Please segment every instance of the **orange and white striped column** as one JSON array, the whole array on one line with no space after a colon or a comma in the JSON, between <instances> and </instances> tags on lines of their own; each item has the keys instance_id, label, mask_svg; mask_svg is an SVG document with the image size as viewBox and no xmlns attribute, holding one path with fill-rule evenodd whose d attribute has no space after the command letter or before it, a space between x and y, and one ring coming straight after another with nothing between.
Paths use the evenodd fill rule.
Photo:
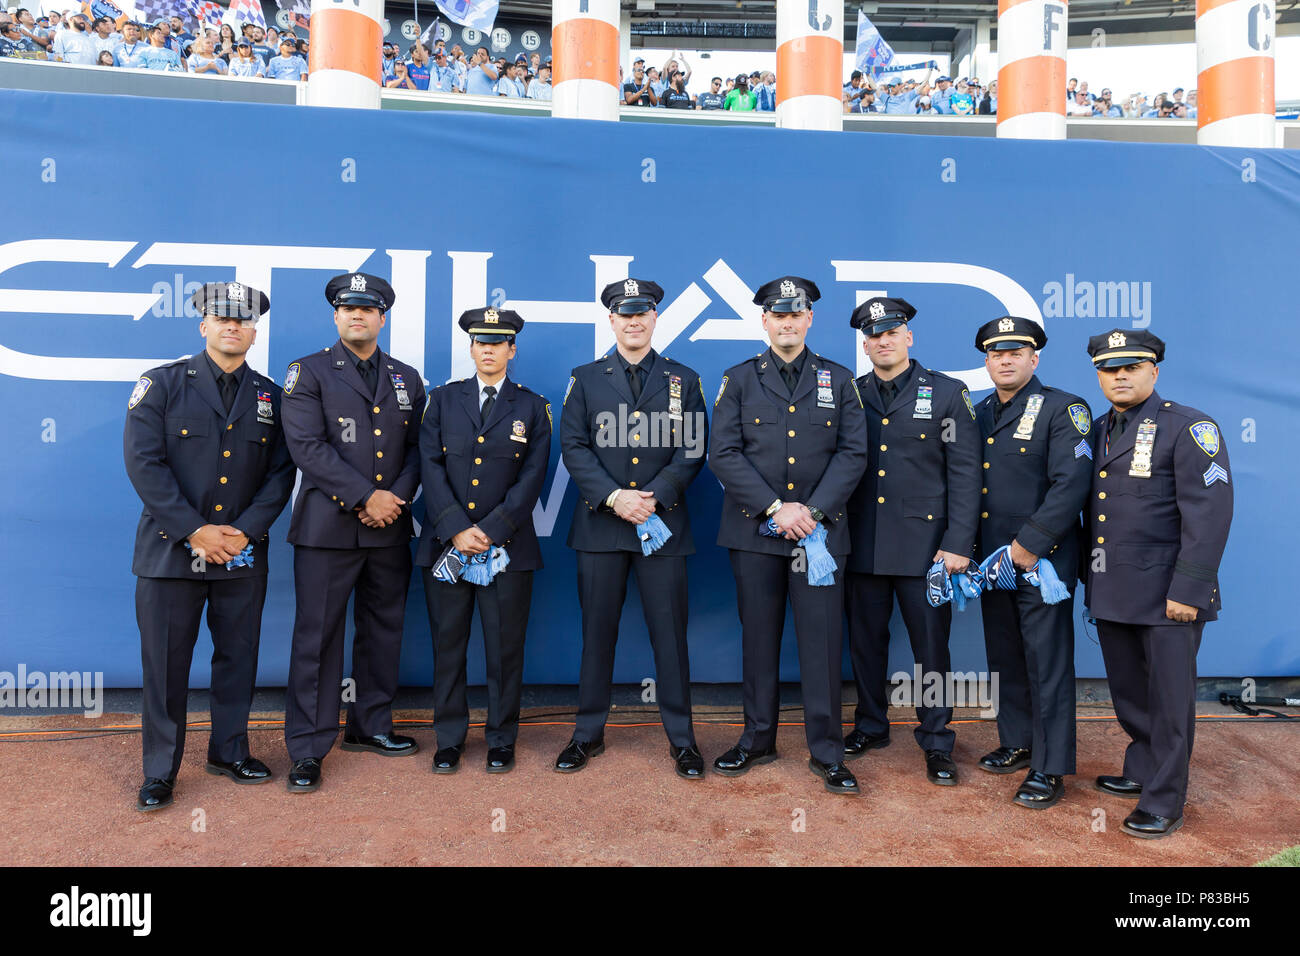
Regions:
<instances>
[{"instance_id":1,"label":"orange and white striped column","mask_svg":"<svg viewBox=\"0 0 1300 956\"><path fill-rule=\"evenodd\" d=\"M553 26L552 35L553 79L552 116L613 121L619 120L620 87L618 83L620 0L557 0L552 5Z\"/></svg>"},{"instance_id":2,"label":"orange and white striped column","mask_svg":"<svg viewBox=\"0 0 1300 956\"><path fill-rule=\"evenodd\" d=\"M383 0L311 0L309 74L307 84L307 105L378 109L380 105L380 92Z\"/></svg>"},{"instance_id":3,"label":"orange and white striped column","mask_svg":"<svg viewBox=\"0 0 1300 956\"><path fill-rule=\"evenodd\" d=\"M1001 138L1034 139L1064 139L1066 135L1066 58L1068 23L1068 4L1062 0L998 0L998 99L997 136Z\"/></svg>"},{"instance_id":4,"label":"orange and white striped column","mask_svg":"<svg viewBox=\"0 0 1300 956\"><path fill-rule=\"evenodd\" d=\"M842 0L776 0L776 126L786 128L828 130L841 130L843 126L842 92L843 88L844 22Z\"/></svg>"},{"instance_id":5,"label":"orange and white striped column","mask_svg":"<svg viewBox=\"0 0 1300 956\"><path fill-rule=\"evenodd\" d=\"M1274 49L1276 42L1276 14L1274 0L1197 0L1196 32L1198 80L1198 123L1197 142L1202 145L1258 148L1276 146L1274 75Z\"/></svg>"}]
</instances>

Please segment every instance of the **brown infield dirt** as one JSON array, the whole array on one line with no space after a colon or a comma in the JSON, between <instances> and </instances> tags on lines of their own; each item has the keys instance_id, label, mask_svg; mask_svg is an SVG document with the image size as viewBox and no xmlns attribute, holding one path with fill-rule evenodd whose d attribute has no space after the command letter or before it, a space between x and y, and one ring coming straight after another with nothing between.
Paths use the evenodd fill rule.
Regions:
<instances>
[{"instance_id":1,"label":"brown infield dirt","mask_svg":"<svg viewBox=\"0 0 1300 956\"><path fill-rule=\"evenodd\" d=\"M1205 719L1198 724L1185 826L1170 838L1150 842L1126 836L1119 825L1135 804L1093 790L1095 775L1118 772L1126 737L1108 709L1079 706L1078 774L1068 779L1066 798L1048 811L1029 811L1009 803L1023 772L998 777L978 770L975 761L998 744L993 722L955 723L960 786L939 788L926 780L922 753L912 739L911 713L896 709L892 744L850 763L864 791L857 799L829 794L809 769L801 724L783 724L777 742L782 758L735 779L713 774L696 783L675 777L662 730L649 714L612 715L604 752L578 774L555 774L551 765L571 733L571 723L526 724L521 729L517 768L507 775L487 775L482 730L474 727L458 774L433 775L433 729L403 722L430 719L427 711L402 711L397 729L415 736L422 749L415 757L399 758L333 750L324 763L323 786L316 794L288 794L283 785L289 763L276 713L255 716L270 724L252 731L253 753L269 765L277 779L263 786L242 786L204 772L206 732L191 729L173 806L142 814L133 807L140 778L140 740L136 734L63 740L10 736L24 729L138 725L139 716L12 718L1 722L0 863L7 865L655 865L1250 865L1300 841L1300 805L1292 763L1300 748L1300 723ZM739 725L710 721L710 708L697 708L697 738L707 762L736 742Z\"/></svg>"}]
</instances>

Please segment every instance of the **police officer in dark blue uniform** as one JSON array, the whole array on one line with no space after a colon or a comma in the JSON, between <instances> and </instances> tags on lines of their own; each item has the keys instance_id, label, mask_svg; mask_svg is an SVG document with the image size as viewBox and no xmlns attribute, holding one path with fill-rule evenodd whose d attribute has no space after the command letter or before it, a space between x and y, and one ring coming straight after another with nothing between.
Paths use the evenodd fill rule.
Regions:
<instances>
[{"instance_id":1,"label":"police officer in dark blue uniform","mask_svg":"<svg viewBox=\"0 0 1300 956\"><path fill-rule=\"evenodd\" d=\"M143 783L136 807L149 812L170 805L185 741L188 680L191 660L205 603L214 647L210 688L212 725L206 770L245 784L269 782L271 771L249 753L247 722L255 685L262 610L266 593L268 531L290 497L296 473L281 430L279 387L268 377L248 367L244 357L256 338L256 320L270 308L266 295L248 285L221 282L204 285L192 297L206 344L203 352L144 373L131 394L124 430L124 457L127 474L144 504L136 535L133 570L137 577L136 610L141 636L143 679Z\"/></svg>"},{"instance_id":2,"label":"police officer in dark blue uniform","mask_svg":"<svg viewBox=\"0 0 1300 956\"><path fill-rule=\"evenodd\" d=\"M610 706L615 648L629 573L635 573L655 661L657 700L678 776L700 780L705 770L695 739L691 714L687 637L688 599L686 556L695 553L685 493L703 465L707 444L707 416L699 376L691 369L654 351L651 344L663 288L651 281L631 278L605 286L600 300L608 309L617 347L602 358L573 369L563 404L561 434L563 462L580 493L567 542L576 552L583 639L578 715L573 737L556 760L556 771L576 772L604 749L603 736ZM651 553L644 555L638 527L654 514L672 535Z\"/></svg>"},{"instance_id":3,"label":"police officer in dark blue uniform","mask_svg":"<svg viewBox=\"0 0 1300 956\"><path fill-rule=\"evenodd\" d=\"M484 641L488 689L487 770L496 774L514 769L527 627L534 573L543 566L532 515L544 483L550 456L551 414L546 399L511 380L507 373L524 320L516 311L481 308L463 312L458 324L469 334L477 375L432 389L420 430L421 475L426 514L415 563L422 568L427 608L434 641L434 715L438 746L432 766L435 773L455 773L464 749L469 720L466 684L466 657L474 608L477 602ZM431 569L449 547L468 557L503 547L510 561L487 585L436 580Z\"/></svg>"},{"instance_id":4,"label":"police officer in dark blue uniform","mask_svg":"<svg viewBox=\"0 0 1300 956\"><path fill-rule=\"evenodd\" d=\"M1124 833L1143 838L1163 837L1182 827L1195 722L1196 658L1205 622L1216 620L1221 606L1218 572L1233 512L1232 478L1226 447L1217 422L1199 410L1164 399L1154 390L1166 343L1146 330L1115 330L1090 337L1088 349L1110 409L1093 430L1094 474L1085 522L1091 554L1087 559L1086 604L1096 623L1117 719L1132 740L1125 753L1122 775L1097 777L1096 788L1113 795L1138 799L1137 808L1123 822Z\"/></svg>"},{"instance_id":5,"label":"police officer in dark blue uniform","mask_svg":"<svg viewBox=\"0 0 1300 956\"><path fill-rule=\"evenodd\" d=\"M397 690L404 611L412 563L409 543L413 528L409 505L420 484L418 437L425 392L419 372L380 350L377 340L395 296L388 282L371 274L353 273L331 278L325 291L340 338L331 346L289 365L284 386L284 429L289 448L302 475L287 539L294 545L296 608L286 706L286 742L293 764L287 784L292 792L312 791L320 786L322 760L336 740L344 657L345 613L355 591L352 684L341 697L348 703L343 749L397 756L414 754L418 748L413 738L392 733L391 703Z\"/></svg>"},{"instance_id":6,"label":"police officer in dark blue uniform","mask_svg":"<svg viewBox=\"0 0 1300 956\"><path fill-rule=\"evenodd\" d=\"M779 658L787 601L793 608L810 768L823 778L828 792L857 795L857 780L843 762L841 711L841 651L844 565L850 546L845 507L864 465L866 434L862 406L850 370L813 353L804 345L820 290L810 279L788 275L761 285L753 301L763 307L763 323L772 347L725 372L715 404L709 466L725 488L717 544L729 549L742 627L745 729L737 745L715 760L715 770L725 775L741 775L755 765L775 759L779 704ZM826 532L825 546L838 565L831 585L812 586L797 542L815 532L819 524ZM760 532L771 518L783 537L769 537Z\"/></svg>"},{"instance_id":7,"label":"police officer in dark blue uniform","mask_svg":"<svg viewBox=\"0 0 1300 956\"><path fill-rule=\"evenodd\" d=\"M932 608L926 597L926 575L933 563L942 559L949 574L964 571L971 562L978 522L980 491L979 437L969 393L961 381L928 369L909 357L915 308L902 299L875 297L856 307L849 322L863 333L863 348L874 369L856 381L866 409L869 461L848 506L852 544L847 589L851 656L858 697L854 729L844 740L845 755L853 757L890 743L886 692L890 618L896 597L916 660L928 680L938 680L948 687L951 603ZM913 733L925 755L928 780L938 785L957 785L957 770L951 756L955 735L947 726L952 716L951 700L940 706L917 704L920 725Z\"/></svg>"},{"instance_id":8,"label":"police officer in dark blue uniform","mask_svg":"<svg viewBox=\"0 0 1300 956\"><path fill-rule=\"evenodd\" d=\"M980 327L974 345L982 353L996 391L977 406L984 465L978 558L1009 544L1012 563L1023 572L1045 560L1070 591L1077 579L1079 518L1091 484L1090 409L1081 397L1042 384L1035 373L1047 337L1038 322L1005 315ZM1005 775L1027 765L1031 767L1013 802L1030 809L1046 809L1059 801L1064 792L1064 775L1075 773L1075 691L1072 599L1048 605L1039 590L1018 573L1016 591L989 590L980 599L989 670L999 675L998 728L1000 746L979 760L981 770Z\"/></svg>"}]
</instances>

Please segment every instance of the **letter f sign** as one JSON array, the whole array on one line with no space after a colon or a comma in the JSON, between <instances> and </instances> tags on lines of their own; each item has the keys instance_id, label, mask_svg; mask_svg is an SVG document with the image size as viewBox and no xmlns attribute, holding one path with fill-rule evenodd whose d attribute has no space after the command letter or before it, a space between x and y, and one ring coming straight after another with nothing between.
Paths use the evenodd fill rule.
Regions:
<instances>
[{"instance_id":1,"label":"letter f sign","mask_svg":"<svg viewBox=\"0 0 1300 956\"><path fill-rule=\"evenodd\" d=\"M1063 14L1065 9L1063 5L1056 3L1045 3L1043 10L1043 35L1044 39L1043 52L1050 52L1052 48L1052 33L1062 28L1055 18Z\"/></svg>"}]
</instances>

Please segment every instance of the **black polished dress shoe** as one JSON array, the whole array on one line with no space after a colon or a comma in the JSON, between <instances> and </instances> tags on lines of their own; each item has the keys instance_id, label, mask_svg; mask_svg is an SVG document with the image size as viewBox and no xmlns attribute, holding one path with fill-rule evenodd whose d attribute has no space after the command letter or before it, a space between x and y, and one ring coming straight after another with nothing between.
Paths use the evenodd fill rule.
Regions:
<instances>
[{"instance_id":1,"label":"black polished dress shoe","mask_svg":"<svg viewBox=\"0 0 1300 956\"><path fill-rule=\"evenodd\" d=\"M756 765L770 762L776 760L778 756L774 747L764 751L750 751L740 745L736 745L714 760L713 765L716 772L728 776L740 776Z\"/></svg>"},{"instance_id":2,"label":"black polished dress shoe","mask_svg":"<svg viewBox=\"0 0 1300 956\"><path fill-rule=\"evenodd\" d=\"M996 774L1004 774L1011 773L1028 764L1031 759L1031 750L1024 748L999 747L995 750L981 757L978 763L979 768L988 772Z\"/></svg>"},{"instance_id":3,"label":"black polished dress shoe","mask_svg":"<svg viewBox=\"0 0 1300 956\"><path fill-rule=\"evenodd\" d=\"M888 733L878 734L868 734L855 728L844 739L844 753L846 760L859 757L871 749L883 748L889 745L890 737Z\"/></svg>"},{"instance_id":4,"label":"black polished dress shoe","mask_svg":"<svg viewBox=\"0 0 1300 956\"><path fill-rule=\"evenodd\" d=\"M378 753L385 756L408 756L417 753L419 749L415 740L411 737L394 734L383 734L367 737L345 735L340 749L351 751L364 751Z\"/></svg>"},{"instance_id":5,"label":"black polished dress shoe","mask_svg":"<svg viewBox=\"0 0 1300 956\"><path fill-rule=\"evenodd\" d=\"M689 747L670 747L670 752L675 762L677 776L692 780L704 779L705 765L701 754L697 746L693 745Z\"/></svg>"},{"instance_id":6,"label":"black polished dress shoe","mask_svg":"<svg viewBox=\"0 0 1300 956\"><path fill-rule=\"evenodd\" d=\"M1142 785L1121 775L1117 776L1104 775L1096 777L1095 784L1095 789L1108 794L1125 798L1138 799L1142 793Z\"/></svg>"},{"instance_id":7,"label":"black polished dress shoe","mask_svg":"<svg viewBox=\"0 0 1300 956\"><path fill-rule=\"evenodd\" d=\"M459 762L464 750L463 744L439 749L435 752L432 765L432 772L442 774L455 773L459 768Z\"/></svg>"},{"instance_id":8,"label":"black polished dress shoe","mask_svg":"<svg viewBox=\"0 0 1300 956\"><path fill-rule=\"evenodd\" d=\"M589 759L603 753L604 749L603 739L597 741L583 742L572 739L557 758L554 769L558 772L567 773L577 772L584 768Z\"/></svg>"},{"instance_id":9,"label":"black polished dress shoe","mask_svg":"<svg viewBox=\"0 0 1300 956\"><path fill-rule=\"evenodd\" d=\"M861 794L855 777L844 762L838 762L827 764L810 757L809 762L809 768L824 779L824 788L830 793L857 796Z\"/></svg>"},{"instance_id":10,"label":"black polished dress shoe","mask_svg":"<svg viewBox=\"0 0 1300 956\"><path fill-rule=\"evenodd\" d=\"M1064 794L1065 789L1063 776L1046 774L1032 769L1020 786L1013 798L1014 803L1032 809L1045 809L1057 803Z\"/></svg>"},{"instance_id":11,"label":"black polished dress shoe","mask_svg":"<svg viewBox=\"0 0 1300 956\"><path fill-rule=\"evenodd\" d=\"M489 748L486 760L486 772L491 773L506 773L515 768L515 747L511 746Z\"/></svg>"},{"instance_id":12,"label":"black polished dress shoe","mask_svg":"<svg viewBox=\"0 0 1300 956\"><path fill-rule=\"evenodd\" d=\"M958 784L957 768L950 753L938 750L926 750L925 756L927 775L930 782L942 786L953 786Z\"/></svg>"},{"instance_id":13,"label":"black polished dress shoe","mask_svg":"<svg viewBox=\"0 0 1300 956\"><path fill-rule=\"evenodd\" d=\"M137 810L148 812L162 809L172 804L173 800L174 779L151 778L146 779L138 794Z\"/></svg>"},{"instance_id":14,"label":"black polished dress shoe","mask_svg":"<svg viewBox=\"0 0 1300 956\"><path fill-rule=\"evenodd\" d=\"M309 792L317 790L320 786L322 774L321 760L317 758L304 758L293 763L286 780L286 787L289 792Z\"/></svg>"},{"instance_id":15,"label":"black polished dress shoe","mask_svg":"<svg viewBox=\"0 0 1300 956\"><path fill-rule=\"evenodd\" d=\"M270 782L272 774L268 767L256 758L249 757L242 760L231 763L208 760L205 768L207 773L214 775L224 775L240 784L260 784Z\"/></svg>"},{"instance_id":16,"label":"black polished dress shoe","mask_svg":"<svg viewBox=\"0 0 1300 956\"><path fill-rule=\"evenodd\" d=\"M1123 821L1122 828L1125 833L1135 837L1147 839L1158 839L1169 835L1182 827L1184 817L1171 818L1148 813L1141 810L1135 810Z\"/></svg>"}]
</instances>

